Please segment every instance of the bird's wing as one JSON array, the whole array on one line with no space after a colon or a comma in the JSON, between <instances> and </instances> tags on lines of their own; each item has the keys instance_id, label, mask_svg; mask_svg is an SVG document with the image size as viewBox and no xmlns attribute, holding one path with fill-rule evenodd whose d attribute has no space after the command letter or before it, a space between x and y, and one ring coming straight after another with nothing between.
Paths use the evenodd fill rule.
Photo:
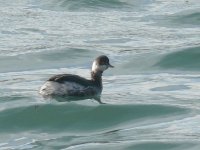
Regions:
<instances>
[{"instance_id":1,"label":"bird's wing","mask_svg":"<svg viewBox=\"0 0 200 150\"><path fill-rule=\"evenodd\" d=\"M52 81L60 83L71 82L77 83L86 87L91 86L92 82L93 81L84 78L77 75L67 74L61 74L53 76L52 77L48 79L48 81Z\"/></svg>"}]
</instances>

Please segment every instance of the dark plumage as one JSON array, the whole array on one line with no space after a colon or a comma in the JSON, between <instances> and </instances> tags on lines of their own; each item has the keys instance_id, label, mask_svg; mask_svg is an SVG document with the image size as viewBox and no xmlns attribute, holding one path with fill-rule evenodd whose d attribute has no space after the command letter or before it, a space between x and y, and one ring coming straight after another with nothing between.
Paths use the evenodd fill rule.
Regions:
<instances>
[{"instance_id":1,"label":"dark plumage","mask_svg":"<svg viewBox=\"0 0 200 150\"><path fill-rule=\"evenodd\" d=\"M52 81L60 83L69 82L73 82L78 83L84 86L91 86L92 84L91 80L86 79L77 75L67 74L61 74L53 76L46 81Z\"/></svg>"},{"instance_id":2,"label":"dark plumage","mask_svg":"<svg viewBox=\"0 0 200 150\"><path fill-rule=\"evenodd\" d=\"M102 85L102 75L103 71L104 71L110 67L114 67L111 65L110 65L108 57L104 55L97 57L93 63L92 68L91 76L91 80L86 79L77 75L67 74L62 74L53 76L47 80L47 82L41 87L40 92L43 96L61 95L76 96L88 96L100 94L102 91L103 86Z\"/></svg>"}]
</instances>

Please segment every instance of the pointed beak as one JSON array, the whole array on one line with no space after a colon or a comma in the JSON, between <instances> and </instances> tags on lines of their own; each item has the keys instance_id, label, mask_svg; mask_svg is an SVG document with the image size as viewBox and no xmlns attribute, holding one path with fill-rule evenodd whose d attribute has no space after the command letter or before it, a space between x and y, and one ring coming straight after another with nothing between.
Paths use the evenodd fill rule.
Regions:
<instances>
[{"instance_id":1,"label":"pointed beak","mask_svg":"<svg viewBox=\"0 0 200 150\"><path fill-rule=\"evenodd\" d=\"M114 68L115 67L110 64L108 64L109 69L110 68Z\"/></svg>"}]
</instances>

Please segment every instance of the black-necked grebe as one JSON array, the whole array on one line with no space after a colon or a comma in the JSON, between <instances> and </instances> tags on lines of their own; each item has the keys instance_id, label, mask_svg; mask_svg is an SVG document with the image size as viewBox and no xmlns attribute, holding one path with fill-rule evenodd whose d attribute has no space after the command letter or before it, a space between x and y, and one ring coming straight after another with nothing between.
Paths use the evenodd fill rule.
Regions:
<instances>
[{"instance_id":1,"label":"black-necked grebe","mask_svg":"<svg viewBox=\"0 0 200 150\"><path fill-rule=\"evenodd\" d=\"M104 71L110 67L113 68L113 67L114 66L110 65L108 57L104 55L97 57L94 61L92 67L91 76L91 80L86 79L77 75L67 74L62 74L56 75L48 79L40 89L39 92L42 96L46 97L51 96L91 96L100 95L102 91L103 86L102 85L102 75L103 71Z\"/></svg>"}]
</instances>

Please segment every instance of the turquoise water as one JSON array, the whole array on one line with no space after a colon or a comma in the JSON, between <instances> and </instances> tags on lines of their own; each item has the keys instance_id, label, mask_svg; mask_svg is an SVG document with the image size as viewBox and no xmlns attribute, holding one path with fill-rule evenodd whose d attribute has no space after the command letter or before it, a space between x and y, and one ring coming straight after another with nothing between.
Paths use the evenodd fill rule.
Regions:
<instances>
[{"instance_id":1,"label":"turquoise water","mask_svg":"<svg viewBox=\"0 0 200 150\"><path fill-rule=\"evenodd\" d=\"M99 149L138 150L199 150L200 144L200 45L200 5L199 0L175 0L171 1L163 0L45 0L10 0L4 1L0 0L0 122L0 150L17 149L79 150ZM73 73L89 78L91 65L94 58L102 54L107 55L115 68L108 70L104 73L103 80L104 89L101 98L105 104L100 104L92 99L69 99L65 101L59 101L55 99L44 100L38 93L39 88L51 75L62 73Z\"/></svg>"}]
</instances>

